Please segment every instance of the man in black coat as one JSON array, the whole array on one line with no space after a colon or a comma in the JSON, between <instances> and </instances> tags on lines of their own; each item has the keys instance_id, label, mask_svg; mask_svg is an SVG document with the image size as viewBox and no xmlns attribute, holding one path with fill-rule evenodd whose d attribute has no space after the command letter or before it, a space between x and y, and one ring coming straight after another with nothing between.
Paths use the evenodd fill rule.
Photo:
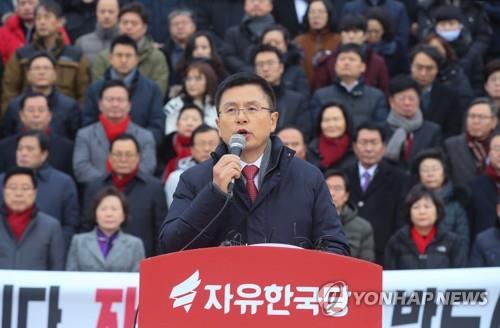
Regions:
<instances>
[{"instance_id":1,"label":"man in black coat","mask_svg":"<svg viewBox=\"0 0 500 328\"><path fill-rule=\"evenodd\" d=\"M471 221L469 225L471 229L472 240L474 240L477 234L491 227L495 224L497 217L497 205L499 201L500 169L500 135L493 136L490 142L489 155L489 163L484 173L475 178L468 184L471 191L471 212L469 217Z\"/></svg>"},{"instance_id":2,"label":"man in black coat","mask_svg":"<svg viewBox=\"0 0 500 328\"><path fill-rule=\"evenodd\" d=\"M240 25L234 26L227 30L224 38L226 43L221 52L225 60L225 66L231 73L242 72L251 72L253 68L251 63L252 47L258 44L264 30L268 27L274 24L274 19L271 13L273 7L272 0L257 1L245 0L244 8L245 14Z\"/></svg>"},{"instance_id":3,"label":"man in black coat","mask_svg":"<svg viewBox=\"0 0 500 328\"><path fill-rule=\"evenodd\" d=\"M457 91L443 85L436 81L436 77L443 60L442 56L439 53L434 47L427 45L417 45L410 55L411 71L411 76L419 85L421 89L420 105L425 119L436 123L441 126L443 135L446 138L460 133L462 128L462 124L464 109L466 105L460 102L461 96Z\"/></svg>"},{"instance_id":4,"label":"man in black coat","mask_svg":"<svg viewBox=\"0 0 500 328\"><path fill-rule=\"evenodd\" d=\"M311 133L311 128L310 124L312 119L307 108L307 98L301 94L292 90L287 89L282 83L282 79L284 72L284 67L283 56L277 48L269 45L261 45L256 48L253 58L253 62L255 66L255 73L271 84L275 93L277 99L279 116L277 127L278 130L288 125L293 125L299 127L307 139Z\"/></svg>"},{"instance_id":5,"label":"man in black coat","mask_svg":"<svg viewBox=\"0 0 500 328\"><path fill-rule=\"evenodd\" d=\"M57 79L56 60L49 54L44 52L40 52L31 57L28 64L26 77L30 87L22 94L10 100L6 111L4 115L2 124L3 130L2 135L7 136L12 135L21 131L24 127L19 117L19 113L23 107L23 100L26 94L36 92L47 96L48 104L52 114L52 118L50 126L50 131L69 139L74 139L76 132L80 126L81 122L81 114L80 107L75 100L63 94L55 88L55 84Z\"/></svg>"},{"instance_id":6,"label":"man in black coat","mask_svg":"<svg viewBox=\"0 0 500 328\"><path fill-rule=\"evenodd\" d=\"M28 93L24 95L20 101L21 109L19 113L20 125L23 130L35 130L45 133L48 137L49 147L48 163L55 168L71 175L72 173L72 164L73 142L70 140L53 132L51 128L53 119L53 114L49 107L47 98L43 94L37 93ZM3 172L16 164L16 156L17 142L21 132L0 140L0 172Z\"/></svg>"},{"instance_id":7,"label":"man in black coat","mask_svg":"<svg viewBox=\"0 0 500 328\"><path fill-rule=\"evenodd\" d=\"M385 124L386 136L388 139L384 157L394 164L406 169L410 169L413 162L420 152L426 149L440 147L442 143L441 130L440 126L433 122L424 120L420 107L420 89L417 83L408 76L397 76L391 80L389 101L391 110Z\"/></svg>"},{"instance_id":8,"label":"man in black coat","mask_svg":"<svg viewBox=\"0 0 500 328\"><path fill-rule=\"evenodd\" d=\"M292 150L284 146L277 137L269 137L276 129L279 114L276 110L276 101L271 86L263 79L253 74L241 73L229 77L220 85L215 97L215 102L219 116L217 121L222 142L209 160L189 169L182 174L168 215L161 228L160 243L165 252L173 252L189 248L213 247L225 242L252 244L269 242L291 244L348 255L349 247L338 216L321 172L306 162L295 157ZM246 141L240 157L228 153L228 144L235 133L243 135Z\"/></svg>"},{"instance_id":9,"label":"man in black coat","mask_svg":"<svg viewBox=\"0 0 500 328\"><path fill-rule=\"evenodd\" d=\"M157 242L161 223L162 223L167 213L166 198L164 188L161 182L152 176L139 170L140 156L140 148L138 142L132 135L123 134L115 139L111 144L109 160L112 172L90 183L85 192L84 201L84 210L88 211L94 196L105 186L110 185L115 185L119 190L123 192L127 199L129 207L129 216L127 219L127 224L123 227L123 231L131 234L142 239L147 257L153 256L158 254ZM92 222L84 220L83 225L85 230L90 230L92 227ZM84 215L90 215L87 211Z\"/></svg>"},{"instance_id":10,"label":"man in black coat","mask_svg":"<svg viewBox=\"0 0 500 328\"><path fill-rule=\"evenodd\" d=\"M357 164L348 166L344 170L352 184L349 200L358 207L360 216L368 220L372 225L374 231L376 263L382 264L384 260L384 252L388 241L391 236L405 222L399 222L400 214L404 198L408 189L409 177L401 170L386 163L382 160L385 148L384 143L384 134L382 128L373 123L365 123L360 125L354 137L353 148L357 158Z\"/></svg>"},{"instance_id":11,"label":"man in black coat","mask_svg":"<svg viewBox=\"0 0 500 328\"><path fill-rule=\"evenodd\" d=\"M488 98L481 97L473 100L469 106L466 117L466 132L459 135L448 138L445 142L445 149L448 155L453 183L457 185L467 185L470 181L483 172L486 166L488 157L490 139L498 125L498 108L493 101Z\"/></svg>"}]
</instances>

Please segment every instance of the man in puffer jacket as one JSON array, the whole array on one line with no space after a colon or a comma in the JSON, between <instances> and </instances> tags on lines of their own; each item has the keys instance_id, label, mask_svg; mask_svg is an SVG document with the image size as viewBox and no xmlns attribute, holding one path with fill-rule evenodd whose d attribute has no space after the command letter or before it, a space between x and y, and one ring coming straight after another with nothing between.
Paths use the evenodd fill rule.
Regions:
<instances>
[{"instance_id":1,"label":"man in puffer jacket","mask_svg":"<svg viewBox=\"0 0 500 328\"><path fill-rule=\"evenodd\" d=\"M375 261L374 244L374 238L372 226L367 220L359 216L357 208L353 203L348 202L349 194L349 180L346 174L337 170L330 170L325 173L326 182L334 203L338 212L348 241L351 249L351 256L364 260L373 262Z\"/></svg>"}]
</instances>

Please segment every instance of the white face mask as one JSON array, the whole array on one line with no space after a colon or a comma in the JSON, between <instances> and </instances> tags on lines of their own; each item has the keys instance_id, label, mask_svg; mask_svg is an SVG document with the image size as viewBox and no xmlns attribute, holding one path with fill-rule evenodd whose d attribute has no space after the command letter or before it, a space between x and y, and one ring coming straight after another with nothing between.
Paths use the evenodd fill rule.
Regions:
<instances>
[{"instance_id":1,"label":"white face mask","mask_svg":"<svg viewBox=\"0 0 500 328\"><path fill-rule=\"evenodd\" d=\"M458 29L450 31L441 31L437 29L436 28L436 33L441 37L447 41L450 42L457 40L461 33L462 27L458 28Z\"/></svg>"}]
</instances>

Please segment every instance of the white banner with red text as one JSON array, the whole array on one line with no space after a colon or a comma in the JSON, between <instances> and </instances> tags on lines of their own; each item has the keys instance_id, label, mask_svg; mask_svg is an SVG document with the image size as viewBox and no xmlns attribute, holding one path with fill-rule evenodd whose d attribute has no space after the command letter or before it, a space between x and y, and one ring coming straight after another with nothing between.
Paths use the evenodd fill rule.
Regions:
<instances>
[{"instance_id":1,"label":"white banner with red text","mask_svg":"<svg viewBox=\"0 0 500 328\"><path fill-rule=\"evenodd\" d=\"M138 291L139 277L138 273L92 273L0 270L0 328L80 328L104 327L113 328L132 328L138 301ZM367 291L350 291L349 302L350 306L362 302L370 304L383 304L383 327L392 327L413 328L450 327L483 328L500 327L500 267L486 269L468 269L401 271L384 271L383 276L384 291L381 295ZM169 291L158 291L158 298L168 298Z\"/></svg>"}]
</instances>

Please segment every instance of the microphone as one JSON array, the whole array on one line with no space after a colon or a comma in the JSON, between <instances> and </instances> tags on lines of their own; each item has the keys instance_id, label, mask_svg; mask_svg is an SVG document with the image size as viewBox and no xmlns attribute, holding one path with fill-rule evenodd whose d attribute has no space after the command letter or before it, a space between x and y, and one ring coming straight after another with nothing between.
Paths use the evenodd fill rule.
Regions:
<instances>
[{"instance_id":1,"label":"microphone","mask_svg":"<svg viewBox=\"0 0 500 328\"><path fill-rule=\"evenodd\" d=\"M235 155L239 157L243 149L245 148L246 144L246 140L244 135L240 134L233 134L230 139L229 142L229 153ZM235 179L233 178L229 184L228 187L228 194L232 195L233 194L233 190L234 184Z\"/></svg>"}]
</instances>

